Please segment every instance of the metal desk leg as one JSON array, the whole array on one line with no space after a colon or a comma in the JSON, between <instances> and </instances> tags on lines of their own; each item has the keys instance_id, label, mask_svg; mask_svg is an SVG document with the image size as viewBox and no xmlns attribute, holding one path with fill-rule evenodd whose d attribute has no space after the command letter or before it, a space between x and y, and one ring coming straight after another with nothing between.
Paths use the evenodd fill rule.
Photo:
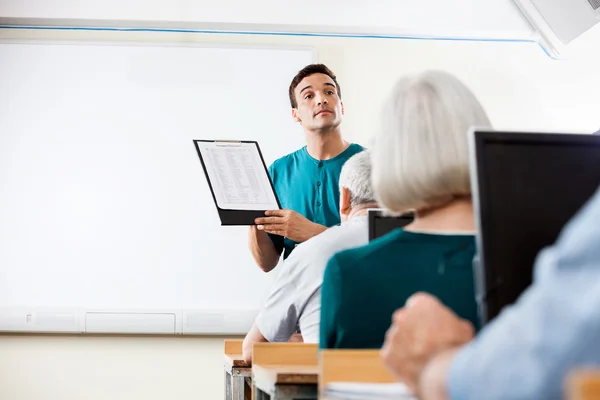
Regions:
<instances>
[{"instance_id":1,"label":"metal desk leg","mask_svg":"<svg viewBox=\"0 0 600 400\"><path fill-rule=\"evenodd\" d=\"M225 400L232 400L232 395L231 391L232 385L231 383L232 379L231 374L229 371L225 370L225 391L224 389L225 395Z\"/></svg>"},{"instance_id":2,"label":"metal desk leg","mask_svg":"<svg viewBox=\"0 0 600 400\"><path fill-rule=\"evenodd\" d=\"M254 400L270 400L270 396L266 393L260 389L255 385L254 386Z\"/></svg>"},{"instance_id":3,"label":"metal desk leg","mask_svg":"<svg viewBox=\"0 0 600 400\"><path fill-rule=\"evenodd\" d=\"M317 400L318 396L316 391L318 390L316 385L275 385L274 393L272 397L275 400Z\"/></svg>"},{"instance_id":4,"label":"metal desk leg","mask_svg":"<svg viewBox=\"0 0 600 400\"><path fill-rule=\"evenodd\" d=\"M241 375L239 370L234 370L231 379L231 388L232 398L230 399L237 400L244 400L245 384L245 378Z\"/></svg>"}]
</instances>

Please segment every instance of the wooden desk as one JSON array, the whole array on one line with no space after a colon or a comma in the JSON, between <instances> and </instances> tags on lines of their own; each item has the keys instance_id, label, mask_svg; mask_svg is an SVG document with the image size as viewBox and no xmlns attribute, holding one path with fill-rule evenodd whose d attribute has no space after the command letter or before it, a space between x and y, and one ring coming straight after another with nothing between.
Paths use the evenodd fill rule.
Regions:
<instances>
[{"instance_id":1,"label":"wooden desk","mask_svg":"<svg viewBox=\"0 0 600 400\"><path fill-rule=\"evenodd\" d=\"M318 374L319 370L318 361L318 347L314 344L292 343L256 343L253 348L253 364L252 368L254 400L266 400L317 399Z\"/></svg>"},{"instance_id":2,"label":"wooden desk","mask_svg":"<svg viewBox=\"0 0 600 400\"><path fill-rule=\"evenodd\" d=\"M566 388L566 400L587 400L600 399L600 370L592 370L594 369L587 370L577 370L570 373L566 380L565 390Z\"/></svg>"},{"instance_id":3,"label":"wooden desk","mask_svg":"<svg viewBox=\"0 0 600 400\"><path fill-rule=\"evenodd\" d=\"M293 399L316 399L317 395L318 375L319 369L318 365L299 365L295 366L291 365L275 365L263 366L255 365L253 368L253 379L255 390L254 400L265 400L270 399L274 400Z\"/></svg>"},{"instance_id":4,"label":"wooden desk","mask_svg":"<svg viewBox=\"0 0 600 400\"><path fill-rule=\"evenodd\" d=\"M384 383L393 383L396 381L383 364L379 350L333 350L321 350L320 355L319 373L320 377L319 384L319 391L322 396L327 384L334 382Z\"/></svg>"},{"instance_id":5,"label":"wooden desk","mask_svg":"<svg viewBox=\"0 0 600 400\"><path fill-rule=\"evenodd\" d=\"M251 366L246 363L243 359L242 352L242 340L225 340L224 345L224 360L225 382L225 400L247 400L251 398L250 381L248 385L245 383L246 378L251 379L252 373Z\"/></svg>"}]
</instances>

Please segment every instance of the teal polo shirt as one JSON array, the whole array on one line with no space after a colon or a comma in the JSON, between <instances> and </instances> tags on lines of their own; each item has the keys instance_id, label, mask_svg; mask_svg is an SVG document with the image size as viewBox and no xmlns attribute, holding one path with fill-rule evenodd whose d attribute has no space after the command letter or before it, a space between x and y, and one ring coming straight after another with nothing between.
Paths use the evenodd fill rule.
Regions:
<instances>
[{"instance_id":1,"label":"teal polo shirt","mask_svg":"<svg viewBox=\"0 0 600 400\"><path fill-rule=\"evenodd\" d=\"M343 164L352 156L364 150L362 146L352 143L348 148L335 157L327 160L317 160L308 153L306 146L294 152L276 160L269 168L269 173L282 208L295 211L315 223L329 227L340 224L339 203L339 177ZM297 242L277 235L270 235L273 242L278 249L284 249L284 260L292 252Z\"/></svg>"},{"instance_id":2,"label":"teal polo shirt","mask_svg":"<svg viewBox=\"0 0 600 400\"><path fill-rule=\"evenodd\" d=\"M479 323L472 264L476 249L474 235L432 234L411 232L398 229L363 246L337 253L329 261L326 267L321 288L320 340L320 348L381 348L385 339L385 335L391 324L393 312L405 305L407 299L416 292L426 292L438 297L440 301L462 318L471 322L477 328Z\"/></svg>"}]
</instances>

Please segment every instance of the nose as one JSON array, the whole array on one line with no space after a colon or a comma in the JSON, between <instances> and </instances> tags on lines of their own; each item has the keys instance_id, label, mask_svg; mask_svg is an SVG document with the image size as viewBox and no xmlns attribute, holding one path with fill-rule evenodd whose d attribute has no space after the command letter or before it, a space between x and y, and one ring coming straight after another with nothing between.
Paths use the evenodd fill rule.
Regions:
<instances>
[{"instance_id":1,"label":"nose","mask_svg":"<svg viewBox=\"0 0 600 400\"><path fill-rule=\"evenodd\" d=\"M318 92L316 95L317 104L319 105L326 104L328 103L326 98L322 93Z\"/></svg>"}]
</instances>

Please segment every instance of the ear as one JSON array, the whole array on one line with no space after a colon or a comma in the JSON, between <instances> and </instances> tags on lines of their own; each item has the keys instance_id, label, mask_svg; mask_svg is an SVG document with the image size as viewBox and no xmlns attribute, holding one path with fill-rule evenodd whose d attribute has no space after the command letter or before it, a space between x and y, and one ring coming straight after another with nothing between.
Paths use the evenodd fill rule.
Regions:
<instances>
[{"instance_id":1,"label":"ear","mask_svg":"<svg viewBox=\"0 0 600 400\"><path fill-rule=\"evenodd\" d=\"M345 215L349 215L349 214L351 210L350 191L345 187L341 187L340 190L340 214Z\"/></svg>"},{"instance_id":2,"label":"ear","mask_svg":"<svg viewBox=\"0 0 600 400\"><path fill-rule=\"evenodd\" d=\"M302 123L301 119L299 117L297 112L297 108L292 108L292 116L295 121L299 123Z\"/></svg>"}]
</instances>

